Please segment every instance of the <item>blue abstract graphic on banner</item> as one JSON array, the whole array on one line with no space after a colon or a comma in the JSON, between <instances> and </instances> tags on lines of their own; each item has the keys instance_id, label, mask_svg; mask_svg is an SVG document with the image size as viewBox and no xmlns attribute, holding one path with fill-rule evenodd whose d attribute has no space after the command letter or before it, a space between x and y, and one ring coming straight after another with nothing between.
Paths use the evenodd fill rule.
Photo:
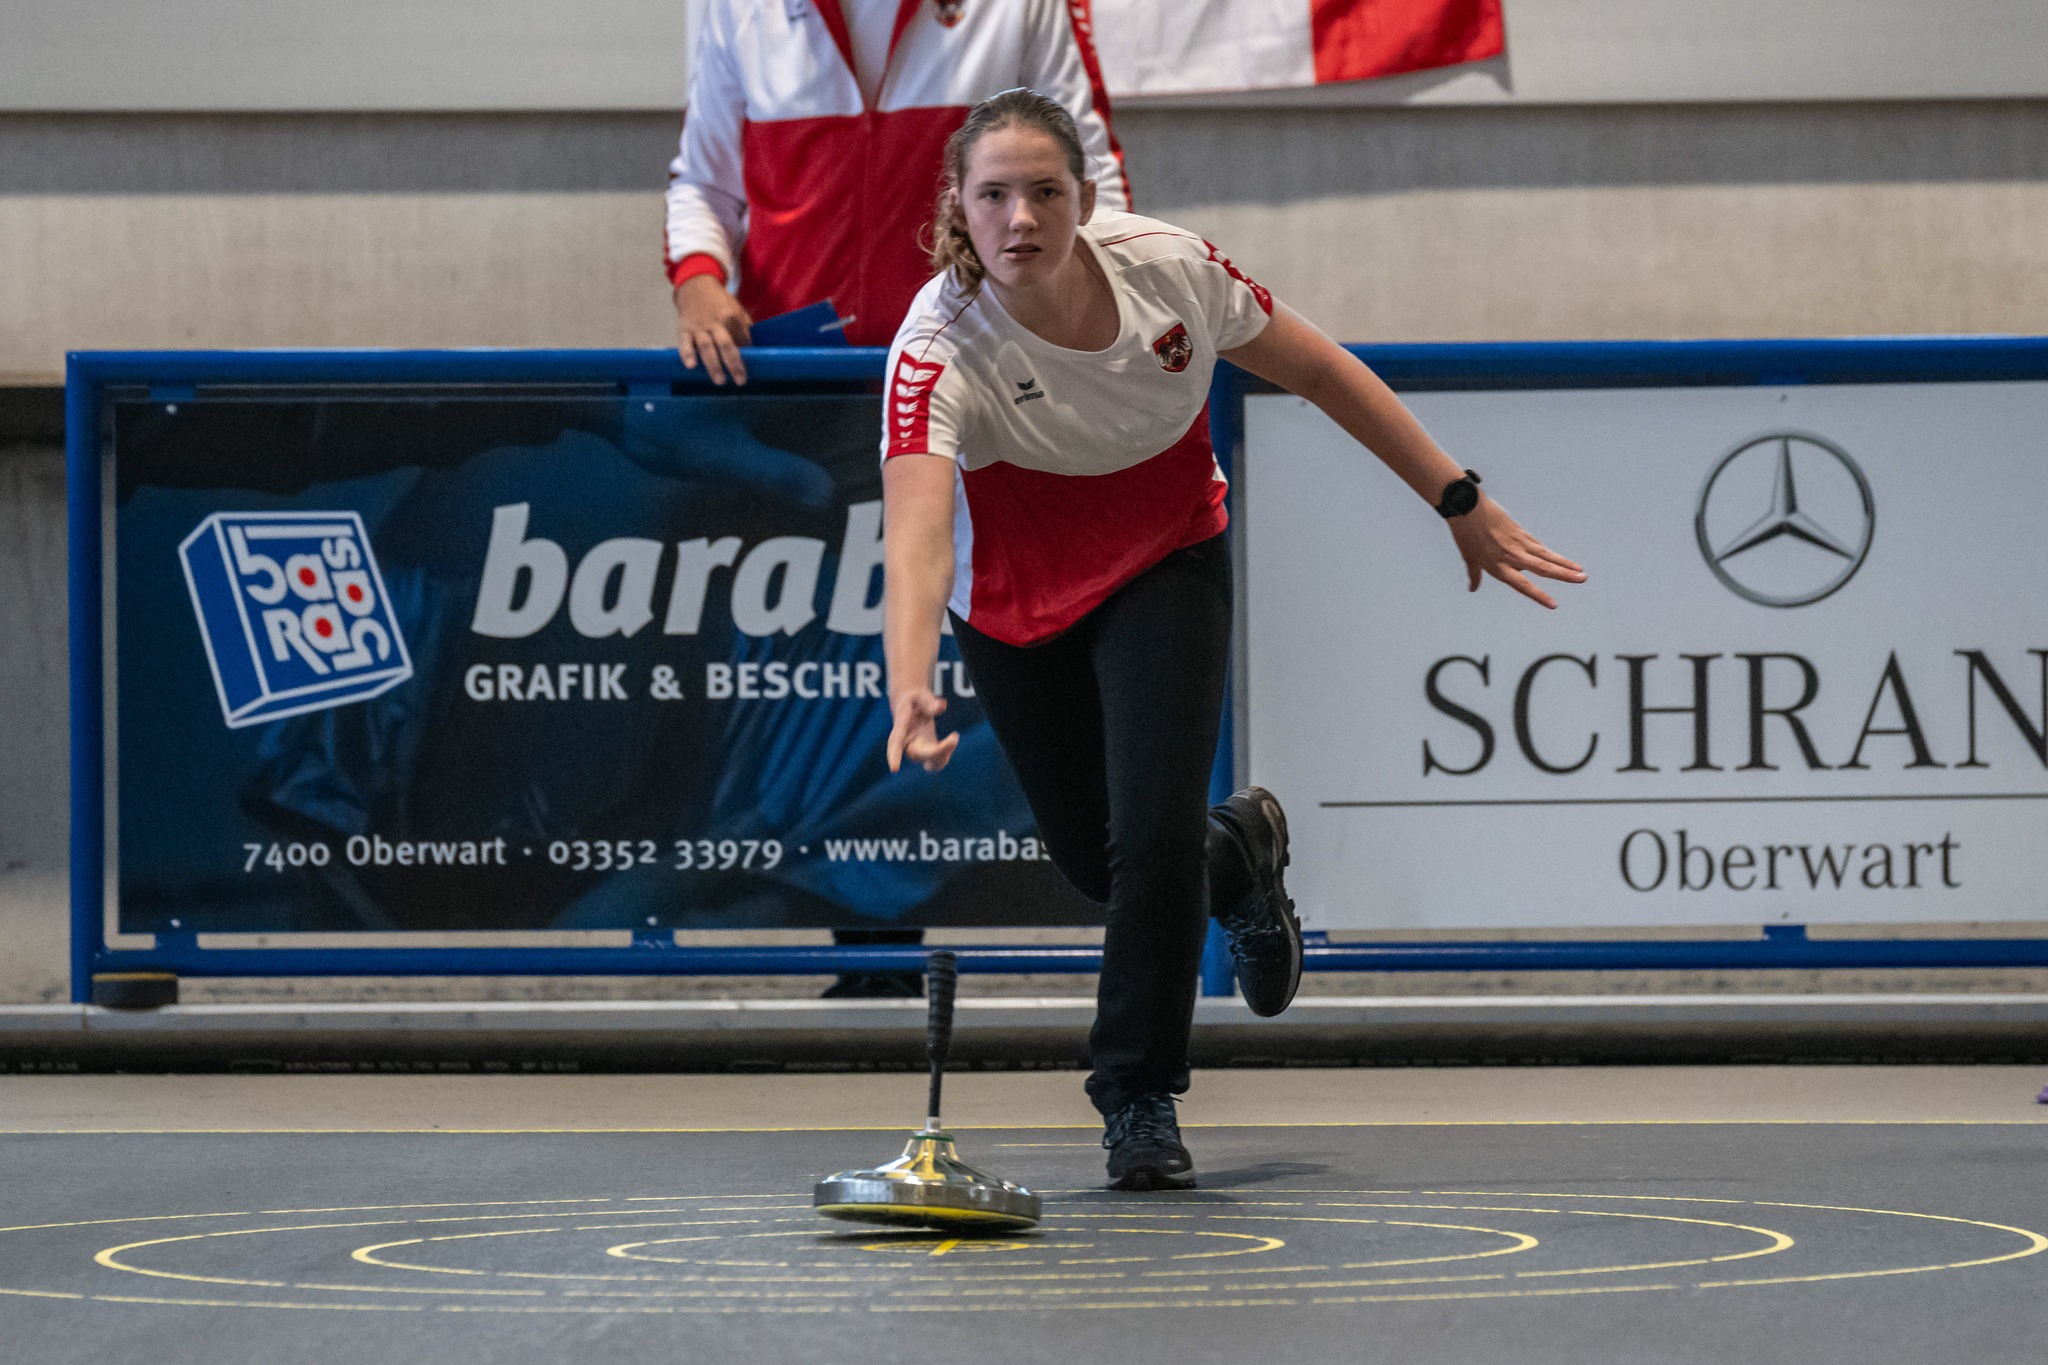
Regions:
<instances>
[{"instance_id":1,"label":"blue abstract graphic on banner","mask_svg":"<svg viewBox=\"0 0 2048 1365\"><path fill-rule=\"evenodd\" d=\"M354 513L216 514L205 519L178 548L227 725L237 727L369 699L412 677L412 668L360 516Z\"/></svg>"},{"instance_id":2,"label":"blue abstract graphic on banner","mask_svg":"<svg viewBox=\"0 0 2048 1365\"><path fill-rule=\"evenodd\" d=\"M1098 922L1053 868L949 637L934 682L962 743L945 773L887 773L883 746L890 724L881 645L880 396L850 382L820 391L760 386L746 395L625 397L616 389L251 393L111 402L114 764L119 929L150 933L718 929Z\"/></svg>"}]
</instances>

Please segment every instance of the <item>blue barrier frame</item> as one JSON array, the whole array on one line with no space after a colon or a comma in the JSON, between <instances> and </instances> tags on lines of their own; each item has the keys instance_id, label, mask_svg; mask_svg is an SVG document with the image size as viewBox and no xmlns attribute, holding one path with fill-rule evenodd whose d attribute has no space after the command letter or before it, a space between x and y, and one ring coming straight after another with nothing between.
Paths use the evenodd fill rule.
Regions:
<instances>
[{"instance_id":1,"label":"blue barrier frame","mask_svg":"<svg viewBox=\"0 0 2048 1365\"><path fill-rule=\"evenodd\" d=\"M666 931L635 935L630 948L202 949L193 935L160 934L152 949L113 949L104 944L105 833L102 483L102 421L108 389L140 388L159 401L191 396L201 386L579 384L616 386L621 393L714 393L701 371L684 371L674 351L471 349L79 352L68 355L66 404L70 623L72 996L85 1003L95 973L168 972L190 976L811 974L921 968L924 950L914 947L682 947ZM1750 341L1515 343L1360 346L1350 348L1400 390L1593 388L2048 380L2048 337L1902 337ZM2048 939L1812 939L1797 925L1764 927L1756 939L1338 943L1310 934L1306 966L1313 971L1370 971L2011 967L2048 965ZM752 384L881 383L886 357L880 350L791 348L747 353ZM1094 972L1101 958L1094 947L969 946L958 949L962 971L1017 974ZM1225 364L1211 388L1211 431L1227 471L1242 449L1244 396L1268 386ZM1213 932L1202 970L1205 994L1230 992L1229 962ZM1212 787L1219 796L1233 787L1231 717L1227 711Z\"/></svg>"}]
</instances>

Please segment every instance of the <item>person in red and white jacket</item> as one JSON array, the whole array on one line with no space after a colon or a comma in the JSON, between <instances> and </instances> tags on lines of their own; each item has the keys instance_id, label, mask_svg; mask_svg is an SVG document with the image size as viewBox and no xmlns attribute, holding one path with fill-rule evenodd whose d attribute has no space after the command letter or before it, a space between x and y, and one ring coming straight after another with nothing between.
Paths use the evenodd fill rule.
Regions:
<instances>
[{"instance_id":1,"label":"person in red and white jacket","mask_svg":"<svg viewBox=\"0 0 2048 1365\"><path fill-rule=\"evenodd\" d=\"M884 642L893 719L887 761L944 768L960 740L935 728L947 705L929 685L947 618L985 716L1017 774L1052 862L1080 893L1105 907L1105 928L1087 1092L1104 1117L1109 1179L1120 1189L1188 1188L1196 1177L1173 1111L1187 1085L1190 1028L1207 921L1221 925L1248 1008L1272 1016L1290 1005L1302 973L1301 930L1281 874L1290 857L1285 812L1271 792L1252 786L1211 807L1208 792L1230 647L1232 590L1224 480L1212 451L1205 408L1214 366L1224 358L1317 406L1445 517L1473 590L1487 574L1546 607L1556 602L1528 577L1583 583L1584 571L1525 532L1434 441L1382 381L1194 234L1165 222L1103 210L1073 123L1054 101L1010 90L975 108L949 146L930 280L906 315L893 346L882 444L885 527ZM1394 577L1358 590L1399 593Z\"/></svg>"},{"instance_id":2,"label":"person in red and white jacket","mask_svg":"<svg viewBox=\"0 0 2048 1365\"><path fill-rule=\"evenodd\" d=\"M686 367L701 363L715 383L746 378L737 347L748 343L750 321L832 299L855 345L885 345L930 271L921 240L939 184L943 146L974 104L1002 90L1029 85L1071 110L1104 208L1128 208L1129 191L1090 37L1089 0L708 0L693 58L684 124L667 191L666 262L678 316L678 346Z\"/></svg>"}]
</instances>

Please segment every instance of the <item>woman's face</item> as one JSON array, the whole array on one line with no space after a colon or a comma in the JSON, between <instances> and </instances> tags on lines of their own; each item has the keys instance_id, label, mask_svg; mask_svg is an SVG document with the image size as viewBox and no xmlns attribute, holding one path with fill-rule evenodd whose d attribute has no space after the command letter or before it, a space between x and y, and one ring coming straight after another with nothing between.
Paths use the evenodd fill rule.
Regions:
<instances>
[{"instance_id":1,"label":"woman's face","mask_svg":"<svg viewBox=\"0 0 2048 1365\"><path fill-rule=\"evenodd\" d=\"M1095 194L1094 181L1077 182L1056 139L1036 128L1009 126L982 135L969 150L961 192L969 236L990 280L1007 289L1029 288L1049 280L1071 256L1079 227L1091 217Z\"/></svg>"}]
</instances>

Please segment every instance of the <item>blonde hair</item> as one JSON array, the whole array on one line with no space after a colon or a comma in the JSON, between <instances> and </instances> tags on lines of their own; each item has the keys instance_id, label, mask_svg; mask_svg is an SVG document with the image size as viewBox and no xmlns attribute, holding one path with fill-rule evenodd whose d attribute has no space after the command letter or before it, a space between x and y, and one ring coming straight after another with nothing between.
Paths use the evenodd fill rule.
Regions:
<instances>
[{"instance_id":1,"label":"blonde hair","mask_svg":"<svg viewBox=\"0 0 2048 1365\"><path fill-rule=\"evenodd\" d=\"M967 160L975 144L987 133L1009 127L1035 128L1057 142L1076 181L1086 181L1086 156L1072 118L1060 104L1024 87L995 94L971 110L962 126L951 135L944 148L942 188L937 201L928 253L933 273L950 273L955 283L972 294L984 280L985 268L971 241L961 199Z\"/></svg>"}]
</instances>

